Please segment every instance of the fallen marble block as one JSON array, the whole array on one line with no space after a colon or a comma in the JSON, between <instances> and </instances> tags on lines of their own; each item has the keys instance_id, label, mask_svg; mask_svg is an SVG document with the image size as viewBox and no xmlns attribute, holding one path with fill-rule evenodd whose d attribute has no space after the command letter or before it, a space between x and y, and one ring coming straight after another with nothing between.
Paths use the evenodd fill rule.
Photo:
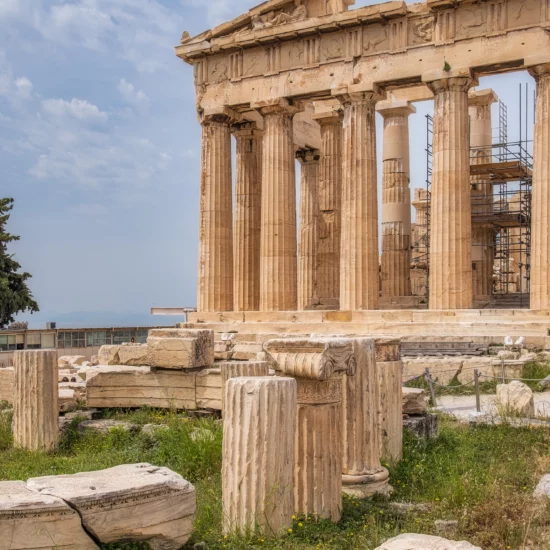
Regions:
<instances>
[{"instance_id":1,"label":"fallen marble block","mask_svg":"<svg viewBox=\"0 0 550 550\"><path fill-rule=\"evenodd\" d=\"M99 433L108 433L113 430L118 429L129 432L135 432L139 431L139 425L119 420L103 419L91 419L80 422L77 429L82 432L89 431Z\"/></svg>"},{"instance_id":2,"label":"fallen marble block","mask_svg":"<svg viewBox=\"0 0 550 550\"><path fill-rule=\"evenodd\" d=\"M146 541L153 550L177 550L186 543L192 533L196 502L195 488L190 483L174 472L164 467L158 467L145 463L118 466L104 470L67 475L51 476L28 479L27 488L45 495L50 495L63 499L79 513L84 527L95 539L105 543L120 541Z\"/></svg>"},{"instance_id":3,"label":"fallen marble block","mask_svg":"<svg viewBox=\"0 0 550 550\"><path fill-rule=\"evenodd\" d=\"M539 481L534 491L533 496L538 497L550 497L550 474L545 474Z\"/></svg>"},{"instance_id":4,"label":"fallen marble block","mask_svg":"<svg viewBox=\"0 0 550 550\"><path fill-rule=\"evenodd\" d=\"M7 367L3 368L0 368L0 401L6 401L13 404L14 396L14 390L15 376L14 367Z\"/></svg>"},{"instance_id":5,"label":"fallen marble block","mask_svg":"<svg viewBox=\"0 0 550 550\"><path fill-rule=\"evenodd\" d=\"M147 345L136 344L134 345L104 345L100 347L98 354L98 361L99 365L119 365L140 366L144 366L148 365L148 349Z\"/></svg>"},{"instance_id":6,"label":"fallen marble block","mask_svg":"<svg viewBox=\"0 0 550 550\"><path fill-rule=\"evenodd\" d=\"M195 393L195 374L190 372L171 370L157 370L146 367L113 366L111 367L92 367L87 372L86 395L87 406L101 408L114 408L119 407L126 408L146 406L170 409L193 409L197 408Z\"/></svg>"},{"instance_id":7,"label":"fallen marble block","mask_svg":"<svg viewBox=\"0 0 550 550\"><path fill-rule=\"evenodd\" d=\"M99 550L96 545L83 529L78 513L74 510L61 499L50 495L37 493L28 489L24 481L5 481L0 483L0 548L10 550L70 550Z\"/></svg>"},{"instance_id":8,"label":"fallen marble block","mask_svg":"<svg viewBox=\"0 0 550 550\"><path fill-rule=\"evenodd\" d=\"M516 380L514 380L508 384L498 384L496 390L496 402L498 411L501 416L511 416L533 417L535 411L533 393L531 389L525 384Z\"/></svg>"},{"instance_id":9,"label":"fallen marble block","mask_svg":"<svg viewBox=\"0 0 550 550\"><path fill-rule=\"evenodd\" d=\"M219 368L208 368L200 370L196 374L196 408L201 408L218 410L222 410L222 384L221 369Z\"/></svg>"},{"instance_id":10,"label":"fallen marble block","mask_svg":"<svg viewBox=\"0 0 550 550\"><path fill-rule=\"evenodd\" d=\"M436 414L427 413L422 415L411 415L403 419L403 427L411 430L418 438L425 439L429 439L437 437L438 433L438 418Z\"/></svg>"},{"instance_id":11,"label":"fallen marble block","mask_svg":"<svg viewBox=\"0 0 550 550\"><path fill-rule=\"evenodd\" d=\"M153 367L176 369L181 369L203 367L210 367L214 361L214 334L212 330L204 329L177 329L150 329L147 341L149 353L149 365Z\"/></svg>"},{"instance_id":12,"label":"fallen marble block","mask_svg":"<svg viewBox=\"0 0 550 550\"><path fill-rule=\"evenodd\" d=\"M389 540L374 550L483 550L479 547L477 547L465 541L453 541L435 536L420 534L407 534L400 535Z\"/></svg>"},{"instance_id":13,"label":"fallen marble block","mask_svg":"<svg viewBox=\"0 0 550 550\"><path fill-rule=\"evenodd\" d=\"M425 390L416 388L412 388L402 387L402 414L422 414L427 412L427 404L428 406L427 396Z\"/></svg>"},{"instance_id":14,"label":"fallen marble block","mask_svg":"<svg viewBox=\"0 0 550 550\"><path fill-rule=\"evenodd\" d=\"M77 398L75 394L75 390L70 388L60 388L58 391L58 404L59 412L69 412L75 410L77 406Z\"/></svg>"}]
</instances>

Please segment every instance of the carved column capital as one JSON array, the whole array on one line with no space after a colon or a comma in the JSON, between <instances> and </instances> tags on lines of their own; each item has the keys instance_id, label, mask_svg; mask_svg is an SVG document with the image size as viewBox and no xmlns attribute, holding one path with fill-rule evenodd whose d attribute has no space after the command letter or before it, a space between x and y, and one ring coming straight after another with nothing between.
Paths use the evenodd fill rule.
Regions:
<instances>
[{"instance_id":1,"label":"carved column capital","mask_svg":"<svg viewBox=\"0 0 550 550\"><path fill-rule=\"evenodd\" d=\"M423 80L434 95L447 91L455 91L466 92L473 86L479 84L472 70L468 68L460 68L458 69L441 70L431 71L421 76Z\"/></svg>"},{"instance_id":2,"label":"carved column capital","mask_svg":"<svg viewBox=\"0 0 550 550\"><path fill-rule=\"evenodd\" d=\"M243 121L232 124L231 128L231 132L235 137L236 139L243 138L247 138L260 137L263 135L263 131L257 128L256 122L252 121Z\"/></svg>"},{"instance_id":3,"label":"carved column capital","mask_svg":"<svg viewBox=\"0 0 550 550\"><path fill-rule=\"evenodd\" d=\"M284 114L292 117L303 109L299 104L295 104L291 99L281 98L276 98L274 99L263 100L251 103L251 108L259 111L263 116L273 114Z\"/></svg>"},{"instance_id":4,"label":"carved column capital","mask_svg":"<svg viewBox=\"0 0 550 550\"><path fill-rule=\"evenodd\" d=\"M543 64L534 65L528 69L529 74L537 80L542 77L550 75L550 63L541 63Z\"/></svg>"},{"instance_id":5,"label":"carved column capital","mask_svg":"<svg viewBox=\"0 0 550 550\"><path fill-rule=\"evenodd\" d=\"M316 112L312 115L312 119L316 121L321 127L326 126L341 126L343 118L343 113L341 108L334 108L324 112Z\"/></svg>"},{"instance_id":6,"label":"carved column capital","mask_svg":"<svg viewBox=\"0 0 550 550\"><path fill-rule=\"evenodd\" d=\"M416 109L411 103L407 101L402 101L387 100L381 101L376 105L376 111L381 114L384 118L399 117L408 116L412 114L416 113Z\"/></svg>"},{"instance_id":7,"label":"carved column capital","mask_svg":"<svg viewBox=\"0 0 550 550\"><path fill-rule=\"evenodd\" d=\"M229 125L242 120L241 114L228 107L224 106L219 108L199 110L198 113L199 122L203 125L221 124L225 125Z\"/></svg>"},{"instance_id":8,"label":"carved column capital","mask_svg":"<svg viewBox=\"0 0 550 550\"><path fill-rule=\"evenodd\" d=\"M482 107L489 106L497 101L498 101L498 96L493 90L489 88L490 89L476 90L477 91L471 90L468 93L468 105L474 107Z\"/></svg>"}]
</instances>

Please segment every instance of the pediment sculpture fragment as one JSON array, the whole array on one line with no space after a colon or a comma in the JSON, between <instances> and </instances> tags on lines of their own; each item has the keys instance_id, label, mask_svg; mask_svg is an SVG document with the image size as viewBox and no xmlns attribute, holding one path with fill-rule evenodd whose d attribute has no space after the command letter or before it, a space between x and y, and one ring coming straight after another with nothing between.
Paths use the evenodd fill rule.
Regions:
<instances>
[{"instance_id":1,"label":"pediment sculpture fragment","mask_svg":"<svg viewBox=\"0 0 550 550\"><path fill-rule=\"evenodd\" d=\"M273 11L263 15L254 15L251 20L252 28L255 29L259 29L268 28L284 24L305 20L307 17L307 11L306 6L302 4L302 0L295 0L295 7L291 13Z\"/></svg>"}]
</instances>

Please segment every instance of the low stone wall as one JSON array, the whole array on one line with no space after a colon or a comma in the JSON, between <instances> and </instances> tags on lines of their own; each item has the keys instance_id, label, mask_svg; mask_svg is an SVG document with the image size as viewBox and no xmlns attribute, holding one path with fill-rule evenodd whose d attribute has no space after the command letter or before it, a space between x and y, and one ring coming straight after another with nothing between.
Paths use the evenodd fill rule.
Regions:
<instances>
[{"instance_id":1,"label":"low stone wall","mask_svg":"<svg viewBox=\"0 0 550 550\"><path fill-rule=\"evenodd\" d=\"M7 367L3 368L0 368L0 401L6 401L13 404L14 392L14 387L15 373L13 367Z\"/></svg>"}]
</instances>

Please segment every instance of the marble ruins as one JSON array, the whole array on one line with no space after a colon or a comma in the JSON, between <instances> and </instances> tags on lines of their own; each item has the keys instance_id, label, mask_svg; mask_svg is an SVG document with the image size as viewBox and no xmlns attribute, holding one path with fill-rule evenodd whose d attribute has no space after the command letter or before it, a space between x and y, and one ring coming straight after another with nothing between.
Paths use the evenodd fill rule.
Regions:
<instances>
[{"instance_id":1,"label":"marble ruins","mask_svg":"<svg viewBox=\"0 0 550 550\"><path fill-rule=\"evenodd\" d=\"M475 220L477 196L493 188L479 166L491 162L490 153L471 155L471 148L491 147L491 105L497 98L492 90L475 90L479 77L524 69L536 79L537 98L534 139L531 227L530 292L531 311L547 314L550 303L550 277L547 270L550 241L546 212L550 207L550 166L548 157L550 129L550 7L547 0L493 0L479 4L468 0L430 0L412 5L397 1L350 9L351 0L269 0L238 17L193 37L184 32L175 54L194 67L197 113L202 129L198 310L189 321L254 324L268 319L257 312L295 312L296 317L273 314L270 321L320 323L345 320L322 309L346 312L348 320L378 321L372 310L419 307L419 294L429 293L429 310L457 310L456 317L445 321L470 322L459 310L470 310L490 297L493 287L493 229ZM416 188L413 204L410 198L409 119L415 112L415 101L434 100L432 185L429 195L430 220L429 265L415 266L412 245L428 197ZM381 219L378 214L375 112L383 117ZM235 205L232 201L231 135L236 139ZM299 214L296 207L296 159L300 162ZM428 312L418 312L420 320L434 323ZM411 224L411 206L417 209L417 224Z\"/></svg>"}]
</instances>

